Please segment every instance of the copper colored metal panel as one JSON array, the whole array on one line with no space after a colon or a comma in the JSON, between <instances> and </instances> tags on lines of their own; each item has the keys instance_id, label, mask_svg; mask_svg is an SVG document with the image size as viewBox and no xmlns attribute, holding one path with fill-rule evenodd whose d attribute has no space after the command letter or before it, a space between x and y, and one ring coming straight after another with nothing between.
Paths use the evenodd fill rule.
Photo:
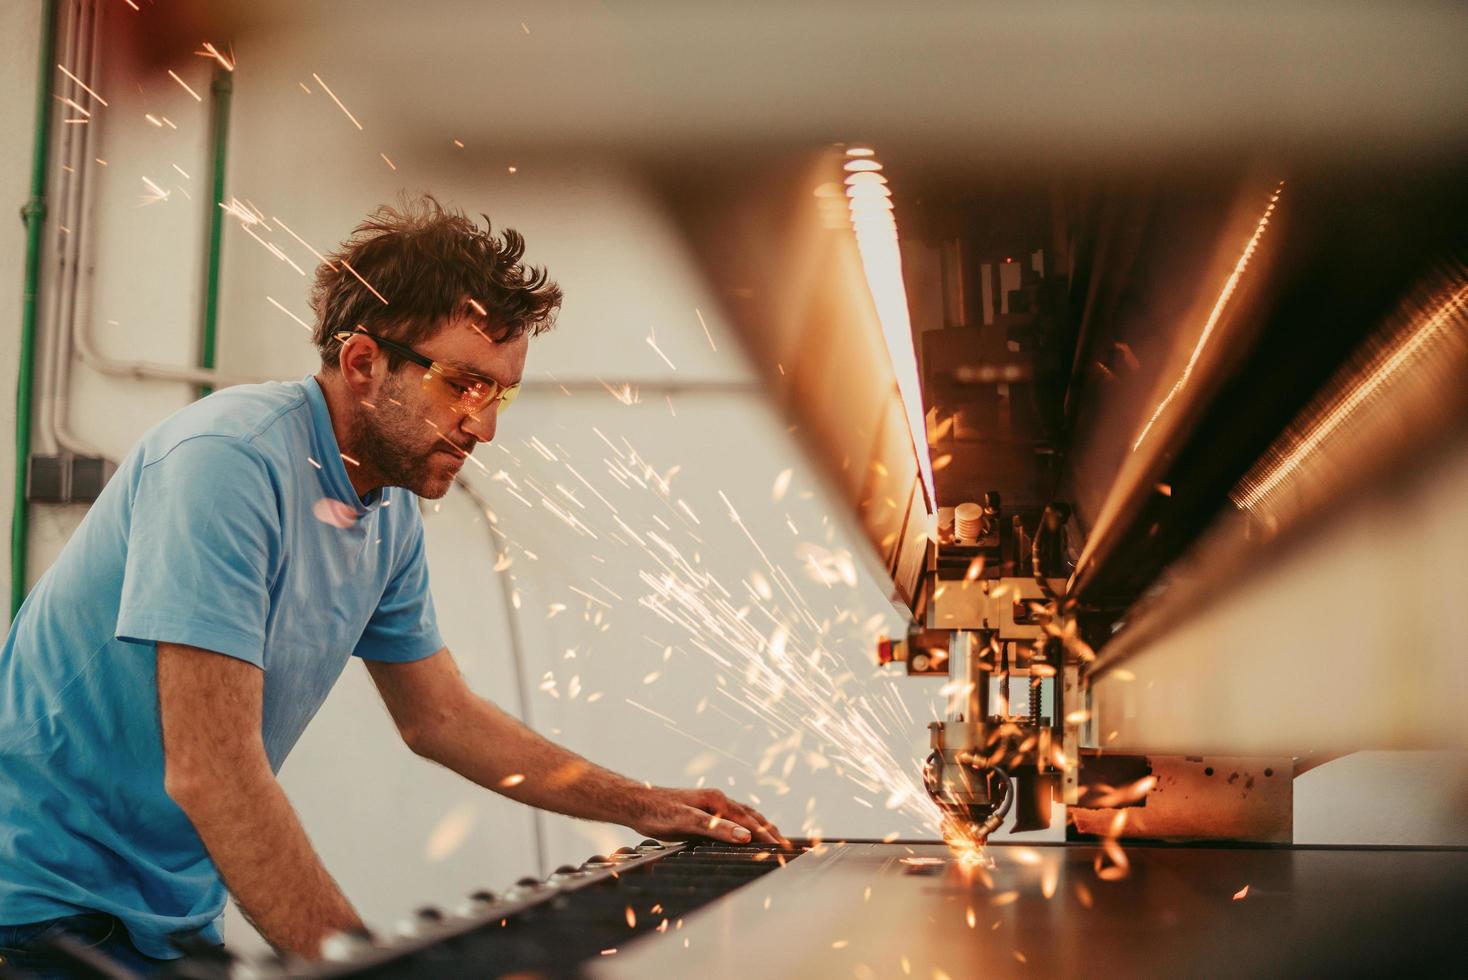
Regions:
<instances>
[{"instance_id":1,"label":"copper colored metal panel","mask_svg":"<svg viewBox=\"0 0 1468 980\"><path fill-rule=\"evenodd\" d=\"M997 864L986 880L955 865L944 845L850 844L823 848L698 912L678 931L628 945L589 969L599 979L697 975L700 980L817 977L1019 977L1440 975L1461 964L1456 947L1463 899L1468 897L1468 851L1265 848L1128 847L1129 873L1119 880L1101 881L1094 870L1101 848L1085 846L990 847Z\"/></svg>"},{"instance_id":2,"label":"copper colored metal panel","mask_svg":"<svg viewBox=\"0 0 1468 980\"><path fill-rule=\"evenodd\" d=\"M1290 844L1293 839L1293 759L1288 756L1265 757L1201 756L1147 756L1155 783L1146 794L1144 806L1127 807L1123 837L1171 840L1222 840ZM1119 810L1078 808L1068 811L1080 833L1105 836Z\"/></svg>"}]
</instances>

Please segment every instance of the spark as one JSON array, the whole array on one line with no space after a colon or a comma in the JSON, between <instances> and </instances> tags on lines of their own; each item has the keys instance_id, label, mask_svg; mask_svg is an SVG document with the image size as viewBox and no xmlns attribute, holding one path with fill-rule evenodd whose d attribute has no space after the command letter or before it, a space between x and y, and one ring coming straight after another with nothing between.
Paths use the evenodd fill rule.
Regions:
<instances>
[{"instance_id":1,"label":"spark","mask_svg":"<svg viewBox=\"0 0 1468 980\"><path fill-rule=\"evenodd\" d=\"M449 811L438 823L431 832L425 849L425 855L429 861L435 862L444 860L459 850L467 839L476 821L476 813L472 806L465 803Z\"/></svg>"},{"instance_id":2,"label":"spark","mask_svg":"<svg viewBox=\"0 0 1468 980\"><path fill-rule=\"evenodd\" d=\"M340 263L385 305L389 305L388 300L360 275L350 264L344 257Z\"/></svg>"},{"instance_id":3,"label":"spark","mask_svg":"<svg viewBox=\"0 0 1468 980\"><path fill-rule=\"evenodd\" d=\"M461 149L465 149L465 144L461 140L457 139L452 139L455 146Z\"/></svg>"},{"instance_id":4,"label":"spark","mask_svg":"<svg viewBox=\"0 0 1468 980\"><path fill-rule=\"evenodd\" d=\"M629 384L613 386L601 381L602 386L620 403L628 406L636 404L640 401L637 389Z\"/></svg>"},{"instance_id":5,"label":"spark","mask_svg":"<svg viewBox=\"0 0 1468 980\"><path fill-rule=\"evenodd\" d=\"M676 370L676 367L663 351L657 345L654 335L650 333L645 339L646 342L671 369Z\"/></svg>"},{"instance_id":6,"label":"spark","mask_svg":"<svg viewBox=\"0 0 1468 980\"><path fill-rule=\"evenodd\" d=\"M1246 885L1232 896L1232 901L1242 901L1249 895L1250 886L1246 884Z\"/></svg>"},{"instance_id":7,"label":"spark","mask_svg":"<svg viewBox=\"0 0 1468 980\"><path fill-rule=\"evenodd\" d=\"M57 95L55 98L70 108L82 113L86 117L91 117L91 111L85 108L75 101L68 97Z\"/></svg>"},{"instance_id":8,"label":"spark","mask_svg":"<svg viewBox=\"0 0 1468 980\"><path fill-rule=\"evenodd\" d=\"M145 114L146 120L157 127L162 128L162 122L156 117L150 113Z\"/></svg>"},{"instance_id":9,"label":"spark","mask_svg":"<svg viewBox=\"0 0 1468 980\"><path fill-rule=\"evenodd\" d=\"M322 263L335 272L336 266L276 216L272 216L272 221L311 253Z\"/></svg>"},{"instance_id":10,"label":"spark","mask_svg":"<svg viewBox=\"0 0 1468 980\"><path fill-rule=\"evenodd\" d=\"M145 195L142 204L147 205L152 204L167 200L172 192L166 191L146 176L140 178L151 192L151 195Z\"/></svg>"},{"instance_id":11,"label":"spark","mask_svg":"<svg viewBox=\"0 0 1468 980\"><path fill-rule=\"evenodd\" d=\"M248 226L261 223L261 219L235 196L228 202L219 202L219 207L231 216L239 220L242 226Z\"/></svg>"},{"instance_id":12,"label":"spark","mask_svg":"<svg viewBox=\"0 0 1468 980\"><path fill-rule=\"evenodd\" d=\"M230 58L226 58L212 42L202 41L203 48L193 53L198 56L211 58L218 62L226 71L233 72L235 68L235 62Z\"/></svg>"},{"instance_id":13,"label":"spark","mask_svg":"<svg viewBox=\"0 0 1468 980\"><path fill-rule=\"evenodd\" d=\"M281 304L272 297L267 295L266 299L279 310L294 320L304 329L309 332L313 331L311 325Z\"/></svg>"},{"instance_id":14,"label":"spark","mask_svg":"<svg viewBox=\"0 0 1468 980\"><path fill-rule=\"evenodd\" d=\"M104 107L108 107L109 103L95 91L63 65L58 63L57 67L63 74Z\"/></svg>"},{"instance_id":15,"label":"spark","mask_svg":"<svg viewBox=\"0 0 1468 980\"><path fill-rule=\"evenodd\" d=\"M332 99L342 111L356 127L359 131L363 130L363 126L347 108L331 89L317 73L313 72L312 76L321 87Z\"/></svg>"},{"instance_id":16,"label":"spark","mask_svg":"<svg viewBox=\"0 0 1468 980\"><path fill-rule=\"evenodd\" d=\"M384 153L380 152L380 157L384 160L391 170L395 171L398 169L391 159Z\"/></svg>"},{"instance_id":17,"label":"spark","mask_svg":"<svg viewBox=\"0 0 1468 980\"><path fill-rule=\"evenodd\" d=\"M140 11L139 5L133 0L125 0L123 1L135 11Z\"/></svg>"},{"instance_id":18,"label":"spark","mask_svg":"<svg viewBox=\"0 0 1468 980\"><path fill-rule=\"evenodd\" d=\"M169 69L167 73L172 78L191 96L198 102L202 102L202 97L190 86L173 70Z\"/></svg>"},{"instance_id":19,"label":"spark","mask_svg":"<svg viewBox=\"0 0 1468 980\"><path fill-rule=\"evenodd\" d=\"M793 477L793 468L786 468L779 473L776 477L772 489L772 500L776 502L782 500L788 491Z\"/></svg>"},{"instance_id":20,"label":"spark","mask_svg":"<svg viewBox=\"0 0 1468 980\"><path fill-rule=\"evenodd\" d=\"M705 334L711 349L717 353L717 348L712 337L709 329L700 310L695 307L695 314Z\"/></svg>"},{"instance_id":21,"label":"spark","mask_svg":"<svg viewBox=\"0 0 1468 980\"><path fill-rule=\"evenodd\" d=\"M1044 898L1049 901L1057 891L1060 869L1058 862L1052 861L1047 864L1042 873L1041 891Z\"/></svg>"},{"instance_id":22,"label":"spark","mask_svg":"<svg viewBox=\"0 0 1468 980\"><path fill-rule=\"evenodd\" d=\"M591 577L591 581L610 595L615 599L619 601L625 601L622 597L610 588L596 579L595 577Z\"/></svg>"},{"instance_id":23,"label":"spark","mask_svg":"<svg viewBox=\"0 0 1468 980\"><path fill-rule=\"evenodd\" d=\"M525 774L515 773L507 776L500 780L498 786L505 788L511 788L524 782L526 778Z\"/></svg>"},{"instance_id":24,"label":"spark","mask_svg":"<svg viewBox=\"0 0 1468 980\"><path fill-rule=\"evenodd\" d=\"M676 723L670 718L644 705L629 698L625 698L626 703L647 713L663 721L669 725L676 727Z\"/></svg>"}]
</instances>

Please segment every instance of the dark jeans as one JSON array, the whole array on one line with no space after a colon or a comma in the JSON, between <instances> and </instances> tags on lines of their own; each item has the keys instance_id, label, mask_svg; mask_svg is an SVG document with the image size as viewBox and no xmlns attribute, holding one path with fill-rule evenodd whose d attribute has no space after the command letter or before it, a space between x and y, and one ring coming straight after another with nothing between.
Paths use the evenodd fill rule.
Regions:
<instances>
[{"instance_id":1,"label":"dark jeans","mask_svg":"<svg viewBox=\"0 0 1468 980\"><path fill-rule=\"evenodd\" d=\"M98 976L75 958L58 953L49 947L49 941L63 934L87 952L104 956L109 964L142 977L154 976L171 961L146 957L134 947L122 922L113 916L101 913L85 913L41 922L10 926L0 925L0 977L25 977L34 980L70 980L74 978Z\"/></svg>"}]
</instances>

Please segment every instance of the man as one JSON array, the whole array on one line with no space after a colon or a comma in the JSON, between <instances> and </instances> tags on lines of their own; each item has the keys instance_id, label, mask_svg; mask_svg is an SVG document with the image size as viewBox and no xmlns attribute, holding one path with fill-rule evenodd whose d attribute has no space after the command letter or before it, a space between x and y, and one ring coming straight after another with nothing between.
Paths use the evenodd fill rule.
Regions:
<instances>
[{"instance_id":1,"label":"man","mask_svg":"<svg viewBox=\"0 0 1468 980\"><path fill-rule=\"evenodd\" d=\"M57 560L29 595L0 654L0 958L40 968L45 937L66 928L137 968L179 955L170 940L188 935L217 943L227 889L267 940L284 952L315 959L323 936L363 925L316 855L274 775L352 654L363 659L404 741L417 753L518 801L575 816L623 824L651 837L774 841L778 832L756 812L713 790L655 789L600 768L538 736L467 689L435 626L416 497L442 498L475 444L489 441L520 383L530 337L551 326L562 295L542 270L522 265L523 239L508 229L500 237L427 199L374 212L316 272L312 297L322 369L299 382L236 387L198 401L150 430L130 453Z\"/></svg>"}]
</instances>

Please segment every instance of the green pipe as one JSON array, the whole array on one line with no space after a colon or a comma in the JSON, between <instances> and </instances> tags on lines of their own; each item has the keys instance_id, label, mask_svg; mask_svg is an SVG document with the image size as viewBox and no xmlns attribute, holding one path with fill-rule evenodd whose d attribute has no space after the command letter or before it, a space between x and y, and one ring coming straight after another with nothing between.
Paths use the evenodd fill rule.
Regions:
<instances>
[{"instance_id":1,"label":"green pipe","mask_svg":"<svg viewBox=\"0 0 1468 980\"><path fill-rule=\"evenodd\" d=\"M46 211L46 190L49 162L53 67L56 29L56 6L53 0L41 0L41 38L37 74L36 108L30 194L22 211L27 238L16 404L15 482L12 521L11 590L11 622L15 618L27 594L28 520L27 479L30 458L35 356L35 339L41 271L41 257Z\"/></svg>"},{"instance_id":2,"label":"green pipe","mask_svg":"<svg viewBox=\"0 0 1468 980\"><path fill-rule=\"evenodd\" d=\"M232 76L220 66L215 68L211 91L211 147L213 167L209 224L209 238L202 327L200 366L211 371L216 367L216 352L222 233L224 218L224 198L229 116L232 91ZM199 391L200 397L206 397L214 389L209 385L201 385Z\"/></svg>"}]
</instances>

